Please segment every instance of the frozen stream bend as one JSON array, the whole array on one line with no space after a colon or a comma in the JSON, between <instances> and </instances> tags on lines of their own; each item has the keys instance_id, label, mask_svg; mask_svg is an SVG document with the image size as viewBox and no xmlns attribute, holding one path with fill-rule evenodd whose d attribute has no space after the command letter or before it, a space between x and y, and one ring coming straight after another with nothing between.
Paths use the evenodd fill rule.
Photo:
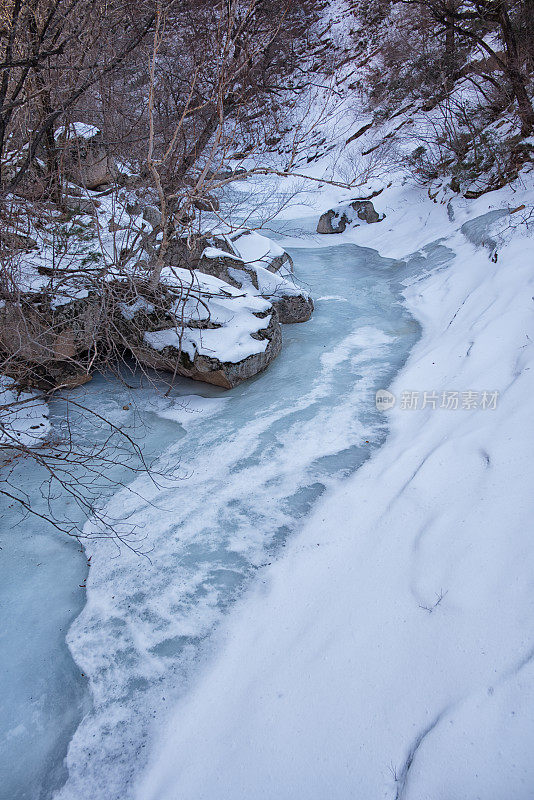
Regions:
<instances>
[{"instance_id":1,"label":"frozen stream bend","mask_svg":"<svg viewBox=\"0 0 534 800\"><path fill-rule=\"evenodd\" d=\"M152 722L185 691L196 664L209 647L208 636L234 598L301 524L315 500L327 489L356 470L383 441L387 433L383 416L375 410L375 389L387 386L403 364L420 331L402 303L401 283L409 271L404 262L381 258L375 251L348 243L321 248L303 239L303 246L290 249L297 275L309 287L317 306L310 323L284 327L284 351L266 373L228 393L186 380L177 381L171 397L154 396L154 392L105 386L96 381L82 390L87 402L98 402L99 412L121 424L149 432L150 450L161 453L161 464L179 464L184 479L160 492L143 476L132 485L137 495L123 489L110 500L108 512L119 518L126 512L143 533L150 560L105 541L87 543L86 552L92 564L87 583L87 604L70 629L67 640L78 667L71 664L71 673L88 675L93 703L70 742L67 761L69 777L57 800L129 798ZM61 746L47 764L43 798L57 785ZM49 701L61 701L62 685L50 663ZM25 797L23 785L10 787L10 800ZM433 266L449 256L445 248L437 247ZM70 737L73 719L67 719L66 736ZM32 750L25 758L43 758Z\"/></svg>"}]
</instances>

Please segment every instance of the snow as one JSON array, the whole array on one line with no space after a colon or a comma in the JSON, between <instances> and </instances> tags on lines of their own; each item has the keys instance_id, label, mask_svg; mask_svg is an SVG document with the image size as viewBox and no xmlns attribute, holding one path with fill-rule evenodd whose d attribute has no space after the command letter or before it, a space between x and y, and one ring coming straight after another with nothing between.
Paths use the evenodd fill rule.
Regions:
<instances>
[{"instance_id":1,"label":"snow","mask_svg":"<svg viewBox=\"0 0 534 800\"><path fill-rule=\"evenodd\" d=\"M255 323L240 316L237 322L235 316L231 321L233 325L210 329L186 329L183 334L175 329L168 329L144 333L144 341L155 350L161 351L167 347L184 350L193 360L196 353L214 358L224 363L237 363L251 355L265 351L269 341L253 339L251 335L259 329L257 318ZM265 327L267 322L260 326Z\"/></svg>"},{"instance_id":2,"label":"snow","mask_svg":"<svg viewBox=\"0 0 534 800\"><path fill-rule=\"evenodd\" d=\"M47 404L38 392L18 392L14 379L4 376L0 376L0 445L7 446L11 444L31 447L40 445L50 431L50 427Z\"/></svg>"},{"instance_id":3,"label":"snow","mask_svg":"<svg viewBox=\"0 0 534 800\"><path fill-rule=\"evenodd\" d=\"M267 568L222 628L193 691L177 702L165 725L154 729L150 768L136 794L137 800L232 800L305 797L309 800L364 798L530 800L534 783L532 758L534 679L532 611L534 607L532 517L531 407L534 385L532 242L518 230L506 236L507 217L496 234L490 206L520 205L507 189L469 205L459 202L453 227L443 207L431 204L413 191L405 196L402 227L371 226L379 250L410 254L419 274L405 288L406 303L424 328L406 367L389 388L399 399L404 391L498 391L497 408L406 410L399 401L387 415L391 433L385 446L351 478L325 496L279 560ZM470 215L479 240L498 241L497 263L489 259L490 251L469 241L458 226ZM342 237L372 236L363 226Z\"/></svg>"},{"instance_id":4,"label":"snow","mask_svg":"<svg viewBox=\"0 0 534 800\"><path fill-rule=\"evenodd\" d=\"M267 268L274 258L284 255L284 250L269 238L256 232L246 230L237 232L231 236L232 242L247 265L252 267Z\"/></svg>"},{"instance_id":5,"label":"snow","mask_svg":"<svg viewBox=\"0 0 534 800\"><path fill-rule=\"evenodd\" d=\"M84 288L77 288L72 285L73 281L71 281L71 285L64 289L53 297L50 303L50 308L55 309L70 304L74 300L87 298L89 295L89 291Z\"/></svg>"},{"instance_id":6,"label":"snow","mask_svg":"<svg viewBox=\"0 0 534 800\"><path fill-rule=\"evenodd\" d=\"M129 304L123 303L118 304L122 316L129 321L133 320L136 314L140 311L145 311L150 314L154 311L154 305L141 296L133 302Z\"/></svg>"},{"instance_id":7,"label":"snow","mask_svg":"<svg viewBox=\"0 0 534 800\"><path fill-rule=\"evenodd\" d=\"M286 271L287 278L282 277L279 273L273 273L260 266L256 265L253 267L256 277L258 288L256 289L250 276L242 270L228 268L228 274L246 290L248 294L265 297L274 298L279 298L283 296L292 296L299 295L310 296L306 289L300 286L294 275Z\"/></svg>"},{"instance_id":8,"label":"snow","mask_svg":"<svg viewBox=\"0 0 534 800\"><path fill-rule=\"evenodd\" d=\"M79 122L69 123L68 128L60 128L56 131L55 136L57 138L61 136L66 136L66 138L78 138L76 137L91 139L100 133L100 131L95 125Z\"/></svg>"},{"instance_id":9,"label":"snow","mask_svg":"<svg viewBox=\"0 0 534 800\"><path fill-rule=\"evenodd\" d=\"M234 259L241 260L238 256L218 248L212 247L208 247L203 250L202 257L211 258L226 258L230 257Z\"/></svg>"}]
</instances>

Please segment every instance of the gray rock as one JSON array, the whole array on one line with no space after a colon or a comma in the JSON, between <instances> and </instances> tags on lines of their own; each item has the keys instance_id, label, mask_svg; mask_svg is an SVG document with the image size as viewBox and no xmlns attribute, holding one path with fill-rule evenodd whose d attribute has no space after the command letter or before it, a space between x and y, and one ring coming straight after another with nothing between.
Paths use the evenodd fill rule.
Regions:
<instances>
[{"instance_id":1,"label":"gray rock","mask_svg":"<svg viewBox=\"0 0 534 800\"><path fill-rule=\"evenodd\" d=\"M269 271L275 273L279 272L283 267L290 272L294 272L294 266L293 261L291 257L288 253L284 251L284 254L279 256L274 256L270 262L265 268Z\"/></svg>"},{"instance_id":2,"label":"gray rock","mask_svg":"<svg viewBox=\"0 0 534 800\"><path fill-rule=\"evenodd\" d=\"M117 232L121 230L125 230L127 227L126 225L122 225L116 222L114 218L113 218L109 221L108 226L108 231L112 233Z\"/></svg>"},{"instance_id":3,"label":"gray rock","mask_svg":"<svg viewBox=\"0 0 534 800\"><path fill-rule=\"evenodd\" d=\"M225 180L233 176L233 170L229 167L224 167L217 171L208 170L207 175L208 179L215 180Z\"/></svg>"},{"instance_id":4,"label":"gray rock","mask_svg":"<svg viewBox=\"0 0 534 800\"><path fill-rule=\"evenodd\" d=\"M99 201L88 198L70 197L66 197L64 201L64 205L67 210L68 211L74 214L85 214L96 217L97 209L101 204Z\"/></svg>"},{"instance_id":5,"label":"gray rock","mask_svg":"<svg viewBox=\"0 0 534 800\"><path fill-rule=\"evenodd\" d=\"M217 198L212 195L206 195L203 197L201 197L194 200L193 204L197 210L209 212L210 211L219 211L219 202Z\"/></svg>"},{"instance_id":6,"label":"gray rock","mask_svg":"<svg viewBox=\"0 0 534 800\"><path fill-rule=\"evenodd\" d=\"M142 216L145 221L149 223L153 229L157 228L161 226L162 216L161 212L156 206L152 205L148 205L144 207Z\"/></svg>"},{"instance_id":7,"label":"gray rock","mask_svg":"<svg viewBox=\"0 0 534 800\"><path fill-rule=\"evenodd\" d=\"M346 229L347 221L344 215L342 215L331 209L321 215L316 230L318 234L328 234L341 233Z\"/></svg>"},{"instance_id":8,"label":"gray rock","mask_svg":"<svg viewBox=\"0 0 534 800\"><path fill-rule=\"evenodd\" d=\"M176 235L171 239L165 258L165 264L192 269L198 268L205 249L211 247L221 251L236 259L240 258L239 254L228 237L221 235L217 235L199 236L195 239L188 239L185 237ZM211 271L206 274L213 274L218 277L216 273Z\"/></svg>"},{"instance_id":9,"label":"gray rock","mask_svg":"<svg viewBox=\"0 0 534 800\"><path fill-rule=\"evenodd\" d=\"M169 241L169 245L166 253L164 257L164 264L171 266L190 269L195 266L200 258L204 245L200 245L196 242L192 242L188 243L186 238L176 235Z\"/></svg>"},{"instance_id":10,"label":"gray rock","mask_svg":"<svg viewBox=\"0 0 534 800\"><path fill-rule=\"evenodd\" d=\"M369 224L378 222L382 219L375 209L372 202L369 200L355 200L350 203L350 207L356 212L358 219L366 222Z\"/></svg>"},{"instance_id":11,"label":"gray rock","mask_svg":"<svg viewBox=\"0 0 534 800\"><path fill-rule=\"evenodd\" d=\"M237 288L242 288L245 282L250 282L255 289L259 289L256 270L247 266L242 259L236 257L229 254L224 256L222 254L215 257L211 257L207 254L202 256L196 268L199 271L217 278Z\"/></svg>"},{"instance_id":12,"label":"gray rock","mask_svg":"<svg viewBox=\"0 0 534 800\"><path fill-rule=\"evenodd\" d=\"M383 220L385 216L380 217L370 200L362 200L356 199L328 211L321 215L317 227L317 233L326 234L342 233L346 230L347 226L352 224L358 220L364 221L369 224L379 222Z\"/></svg>"},{"instance_id":13,"label":"gray rock","mask_svg":"<svg viewBox=\"0 0 534 800\"><path fill-rule=\"evenodd\" d=\"M134 201L130 203L130 202L126 203L125 209L128 214L133 217L137 217L143 210L143 206L139 200Z\"/></svg>"},{"instance_id":14,"label":"gray rock","mask_svg":"<svg viewBox=\"0 0 534 800\"><path fill-rule=\"evenodd\" d=\"M71 135L68 131L59 135L57 140L63 151L63 160L66 177L74 183L91 190L114 182L118 172L114 160L108 152L101 131L97 131L94 135Z\"/></svg>"},{"instance_id":15,"label":"gray rock","mask_svg":"<svg viewBox=\"0 0 534 800\"><path fill-rule=\"evenodd\" d=\"M293 295L284 295L280 297L263 296L270 300L277 311L280 323L285 324L293 324L309 321L314 310L314 304L312 299L307 295L302 293Z\"/></svg>"}]
</instances>

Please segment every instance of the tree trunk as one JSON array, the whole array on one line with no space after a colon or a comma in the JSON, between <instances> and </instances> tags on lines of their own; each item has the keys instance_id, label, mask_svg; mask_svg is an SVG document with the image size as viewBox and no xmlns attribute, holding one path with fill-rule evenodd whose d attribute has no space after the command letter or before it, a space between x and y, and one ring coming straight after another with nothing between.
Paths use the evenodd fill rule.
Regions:
<instances>
[{"instance_id":1,"label":"tree trunk","mask_svg":"<svg viewBox=\"0 0 534 800\"><path fill-rule=\"evenodd\" d=\"M201 132L186 156L182 160L176 171L176 175L180 178L185 177L190 168L193 166L206 147L211 137L217 128L219 121L218 115L214 113L210 116Z\"/></svg>"},{"instance_id":2,"label":"tree trunk","mask_svg":"<svg viewBox=\"0 0 534 800\"><path fill-rule=\"evenodd\" d=\"M44 139L44 146L46 157L47 179L51 198L56 204L61 205L62 195L60 175L60 167L54 131L53 128L49 128L46 132ZM40 70L36 70L36 80L37 84L41 90L41 97L42 116L45 120L53 111L49 86L45 86Z\"/></svg>"},{"instance_id":3,"label":"tree trunk","mask_svg":"<svg viewBox=\"0 0 534 800\"><path fill-rule=\"evenodd\" d=\"M516 35L509 17L506 0L501 0L498 11L499 21L506 53L507 76L518 105L518 110L522 125L522 132L524 136L529 135L534 129L534 110L527 91L525 77L521 70Z\"/></svg>"},{"instance_id":4,"label":"tree trunk","mask_svg":"<svg viewBox=\"0 0 534 800\"><path fill-rule=\"evenodd\" d=\"M454 22L453 18L447 15L445 22L445 83L447 89L451 89L454 83L456 68L456 42ZM448 10L454 11L454 2L447 3Z\"/></svg>"}]
</instances>

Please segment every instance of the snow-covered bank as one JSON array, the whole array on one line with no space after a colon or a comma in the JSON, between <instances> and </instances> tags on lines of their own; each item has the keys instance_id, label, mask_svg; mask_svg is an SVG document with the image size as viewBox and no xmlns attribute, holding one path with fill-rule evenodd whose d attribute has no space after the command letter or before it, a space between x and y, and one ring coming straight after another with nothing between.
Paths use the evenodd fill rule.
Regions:
<instances>
[{"instance_id":1,"label":"snow-covered bank","mask_svg":"<svg viewBox=\"0 0 534 800\"><path fill-rule=\"evenodd\" d=\"M219 633L219 655L206 667L193 692L175 708L167 726L153 733L152 764L138 792L138 800L224 800L305 798L311 800L362 798L525 800L534 793L534 765L532 761L534 678L534 558L532 482L532 443L534 254L532 244L521 229L501 234L493 261L487 248L472 243L491 240L488 212L528 202L529 193L504 190L470 204L461 200L450 209L429 202L413 205L414 193L383 224L350 232L347 236L389 255L414 253L423 275L406 289L407 304L423 326L423 336L390 390L399 398L389 417L391 433L386 446L345 483L325 496L300 534L287 547L283 558L267 568ZM402 392L428 393L425 408L403 409ZM443 392L458 392L458 408L440 408ZM443 253L443 267L424 274L425 258L437 262ZM487 401L497 392L495 408Z\"/></svg>"}]
</instances>

